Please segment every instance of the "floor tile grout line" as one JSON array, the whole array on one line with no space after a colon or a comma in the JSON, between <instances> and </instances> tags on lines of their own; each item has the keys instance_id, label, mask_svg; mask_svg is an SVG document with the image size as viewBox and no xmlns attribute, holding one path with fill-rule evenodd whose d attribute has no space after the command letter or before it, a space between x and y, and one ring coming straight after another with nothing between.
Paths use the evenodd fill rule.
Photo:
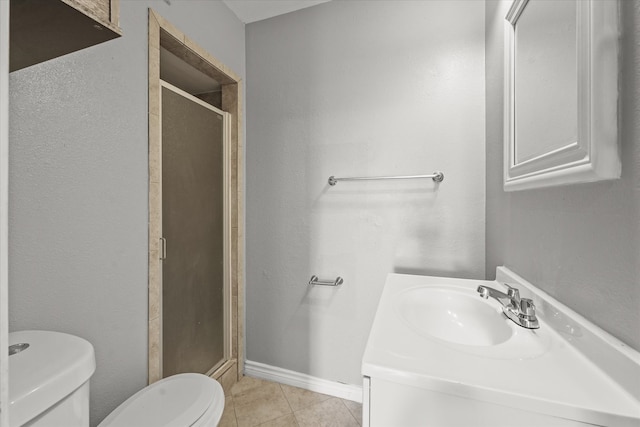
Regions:
<instances>
[{"instance_id":1,"label":"floor tile grout line","mask_svg":"<svg viewBox=\"0 0 640 427\"><path fill-rule=\"evenodd\" d=\"M314 403L309 403L299 408L294 411L292 406L290 405L293 413L298 412L316 405L321 403L334 397L336 396L327 395L322 393L315 392L311 390L305 389L302 388L279 383L282 389L282 384L283 385L285 385L289 387L297 388L306 392L313 393L313 394L325 396L324 400L313 402ZM286 393L283 388L283 395L284 393L286 400L290 403Z\"/></svg>"},{"instance_id":2,"label":"floor tile grout line","mask_svg":"<svg viewBox=\"0 0 640 427\"><path fill-rule=\"evenodd\" d=\"M294 414L293 408L288 398L286 392L285 394L283 387L282 389L282 384L278 383L276 383L279 387L287 403L291 412L291 414Z\"/></svg>"},{"instance_id":3,"label":"floor tile grout line","mask_svg":"<svg viewBox=\"0 0 640 427\"><path fill-rule=\"evenodd\" d=\"M292 407L286 392L284 390L281 383L276 383L279 385L282 392L291 410L291 414L293 415L295 424L299 427L300 425L299 421L297 417L296 413L312 407L322 402L318 402L311 404L307 405L294 411ZM324 400L328 400L331 396L330 396Z\"/></svg>"},{"instance_id":4,"label":"floor tile grout line","mask_svg":"<svg viewBox=\"0 0 640 427\"><path fill-rule=\"evenodd\" d=\"M299 424L296 416L294 410L293 412L293 408L290 403L286 393L285 393L281 383L277 383L280 387L281 391L285 398L285 400L289 406L290 410L291 410L291 414L293 417L295 424L295 425L299 427Z\"/></svg>"},{"instance_id":5,"label":"floor tile grout line","mask_svg":"<svg viewBox=\"0 0 640 427\"><path fill-rule=\"evenodd\" d=\"M236 427L238 426L238 420L235 405L235 400L232 394L231 406L232 404L233 410L233 414L235 421L235 423Z\"/></svg>"},{"instance_id":6,"label":"floor tile grout line","mask_svg":"<svg viewBox=\"0 0 640 427\"><path fill-rule=\"evenodd\" d=\"M347 410L348 413L353 419L357 425L360 425L359 421L356 418L349 407L344 403L344 399L339 398L339 400L342 404Z\"/></svg>"},{"instance_id":7,"label":"floor tile grout line","mask_svg":"<svg viewBox=\"0 0 640 427\"><path fill-rule=\"evenodd\" d=\"M233 408L233 414L237 426L239 426L238 420L238 416L235 397L242 394L250 392L252 390L259 388L268 384L277 384L281 393L289 409L288 412L270 420L262 421L262 423L249 426L250 427L259 427L267 423L273 423L274 420L292 415L294 424L298 427L301 425L298 417L298 413L307 410L323 403L332 398L339 400L347 411L352 420L357 426L361 426L357 416L352 411L345 401L346 400L335 396L325 395L326 399L306 405L295 411L282 383L274 381L261 380L265 382L243 391L242 393L231 393L232 400L231 404ZM313 393L322 395L322 393L311 392Z\"/></svg>"},{"instance_id":8,"label":"floor tile grout line","mask_svg":"<svg viewBox=\"0 0 640 427\"><path fill-rule=\"evenodd\" d=\"M295 421L297 426L299 427L300 425L300 424L297 417L296 412L293 413L294 419Z\"/></svg>"},{"instance_id":9,"label":"floor tile grout line","mask_svg":"<svg viewBox=\"0 0 640 427\"><path fill-rule=\"evenodd\" d=\"M290 414L293 414L293 411L280 384L276 382L270 381L266 381L267 384L262 385L265 386L269 384L274 384L278 385L278 388L281 392L283 397L289 408L290 412L286 414L277 416L276 417L262 422L250 427L258 427L266 423L271 422L277 419ZM256 388L260 388L258 387L253 387Z\"/></svg>"}]
</instances>

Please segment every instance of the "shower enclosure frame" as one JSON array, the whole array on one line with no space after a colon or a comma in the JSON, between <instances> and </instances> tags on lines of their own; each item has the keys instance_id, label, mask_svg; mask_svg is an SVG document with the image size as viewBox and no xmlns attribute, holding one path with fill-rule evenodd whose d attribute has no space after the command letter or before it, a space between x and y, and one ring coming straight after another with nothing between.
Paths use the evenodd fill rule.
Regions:
<instances>
[{"instance_id":1,"label":"shower enclosure frame","mask_svg":"<svg viewBox=\"0 0 640 427\"><path fill-rule=\"evenodd\" d=\"M162 90L166 89L185 99L219 115L223 118L222 135L222 171L223 179L222 183L223 191L222 197L223 225L223 261L223 316L223 359L217 362L206 372L201 372L207 375L213 375L223 364L232 359L231 350L231 323L230 310L231 306L230 265L230 208L229 186L230 156L229 150L230 140L230 114L200 99L165 81L160 78L160 98L161 102L160 113L160 126L162 130L163 113L162 106ZM167 255L166 239L164 241L164 233L161 226L163 248L161 246L159 256L161 260L160 268L161 272L160 289L160 295L163 294L164 280L162 272L163 262ZM163 367L164 349L160 353L160 376L164 377ZM164 315L162 307L160 311L160 330L163 331ZM160 349L164 344L164 336L161 332L160 343ZM160 136L161 144L161 154L163 150L162 132ZM162 182L160 182L161 200L162 205ZM160 308L164 302L160 296ZM163 224L162 213L160 219L160 224ZM163 166L161 158L161 171Z\"/></svg>"},{"instance_id":2,"label":"shower enclosure frame","mask_svg":"<svg viewBox=\"0 0 640 427\"><path fill-rule=\"evenodd\" d=\"M229 136L229 165L227 177L228 186L229 249L228 253L230 290L230 324L228 328L230 339L230 357L210 375L220 381L226 393L244 372L244 315L243 311L244 287L243 267L244 259L243 183L244 160L242 153L242 81L236 74L153 10L149 8L149 48L148 52L149 114L149 269L148 283L149 299L148 312L149 316L148 341L148 380L150 384L162 378L162 303L160 246L161 231L161 124L160 47L166 49L186 63L219 82L222 89L222 110L230 116Z\"/></svg>"}]
</instances>

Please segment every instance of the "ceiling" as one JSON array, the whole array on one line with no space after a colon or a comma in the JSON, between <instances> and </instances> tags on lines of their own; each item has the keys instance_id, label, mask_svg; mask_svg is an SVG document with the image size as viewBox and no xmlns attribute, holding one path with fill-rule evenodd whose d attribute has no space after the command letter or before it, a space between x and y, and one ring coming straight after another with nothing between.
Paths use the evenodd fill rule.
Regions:
<instances>
[{"instance_id":1,"label":"ceiling","mask_svg":"<svg viewBox=\"0 0 640 427\"><path fill-rule=\"evenodd\" d=\"M326 2L331 0L222 0L235 14L243 23L247 24L253 22L262 20L319 4Z\"/></svg>"},{"instance_id":2,"label":"ceiling","mask_svg":"<svg viewBox=\"0 0 640 427\"><path fill-rule=\"evenodd\" d=\"M217 81L195 69L165 49L161 47L160 60L161 79L191 94L198 94L219 91L221 86ZM280 15L326 2L331 0L223 0L226 5L235 13L242 22L249 23L258 21Z\"/></svg>"}]
</instances>

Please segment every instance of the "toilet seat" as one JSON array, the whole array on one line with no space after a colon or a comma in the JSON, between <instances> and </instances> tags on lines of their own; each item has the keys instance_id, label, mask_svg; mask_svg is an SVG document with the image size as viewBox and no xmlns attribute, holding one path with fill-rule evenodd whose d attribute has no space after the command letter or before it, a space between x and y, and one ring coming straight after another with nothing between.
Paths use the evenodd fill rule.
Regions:
<instances>
[{"instance_id":1,"label":"toilet seat","mask_svg":"<svg viewBox=\"0 0 640 427\"><path fill-rule=\"evenodd\" d=\"M224 394L221 385L211 378L201 374L186 373L172 376L159 381L141 390L116 408L98 427L212 427L216 426L221 417L224 407Z\"/></svg>"}]
</instances>

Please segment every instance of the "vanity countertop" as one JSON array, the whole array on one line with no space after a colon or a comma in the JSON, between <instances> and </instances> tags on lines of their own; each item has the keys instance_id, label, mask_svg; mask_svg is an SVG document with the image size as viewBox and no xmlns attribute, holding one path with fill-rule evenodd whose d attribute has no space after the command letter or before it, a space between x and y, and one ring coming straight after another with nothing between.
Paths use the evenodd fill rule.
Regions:
<instances>
[{"instance_id":1,"label":"vanity countertop","mask_svg":"<svg viewBox=\"0 0 640 427\"><path fill-rule=\"evenodd\" d=\"M640 381L640 360L635 352L627 348L622 351L613 336L601 341L592 338L593 333L600 336L605 333L528 283L518 283L522 296L533 298L537 305L540 323L540 329L524 329L504 317L513 334L504 342L493 345L469 345L456 343L416 332L401 315L403 295L417 288L449 288L472 295L480 285L504 289L498 282L398 274L389 274L375 317L363 358L362 372L365 376L444 393L598 425L640 426L640 405L637 388L633 389ZM600 363L618 366L598 366L579 349L580 345L590 347ZM610 372L617 370L621 375L631 379L624 385L613 379ZM570 334L558 329L558 323L570 325ZM501 315L500 304L494 300L489 301ZM586 339L591 339L588 344L581 343ZM511 273L505 268L502 275ZM620 372L622 364L627 371ZM548 322L547 315L554 317ZM607 345L614 348L602 348Z\"/></svg>"}]
</instances>

